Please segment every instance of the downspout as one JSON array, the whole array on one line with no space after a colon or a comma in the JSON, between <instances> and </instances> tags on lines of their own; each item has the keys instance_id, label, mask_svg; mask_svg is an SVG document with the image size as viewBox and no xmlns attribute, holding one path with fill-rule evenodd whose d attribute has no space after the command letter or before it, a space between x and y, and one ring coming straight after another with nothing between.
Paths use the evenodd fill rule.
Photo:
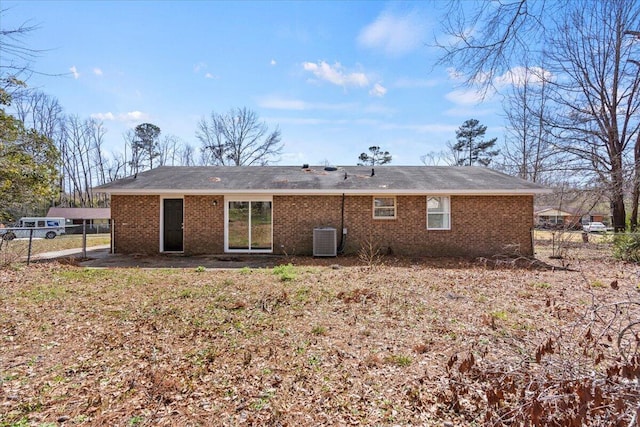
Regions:
<instances>
[{"instance_id":1,"label":"downspout","mask_svg":"<svg viewBox=\"0 0 640 427\"><path fill-rule=\"evenodd\" d=\"M337 253L339 254L343 254L346 243L346 235L344 225L344 217L345 199L345 195L343 192L342 196L341 211L341 235L340 242L337 249Z\"/></svg>"}]
</instances>

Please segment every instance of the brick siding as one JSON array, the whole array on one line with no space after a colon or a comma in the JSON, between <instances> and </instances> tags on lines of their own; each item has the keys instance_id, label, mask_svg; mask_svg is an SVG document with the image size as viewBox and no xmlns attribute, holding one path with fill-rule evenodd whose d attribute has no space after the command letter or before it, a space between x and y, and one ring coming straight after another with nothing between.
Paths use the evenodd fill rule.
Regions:
<instances>
[{"instance_id":1,"label":"brick siding","mask_svg":"<svg viewBox=\"0 0 640 427\"><path fill-rule=\"evenodd\" d=\"M372 196L346 196L344 207L344 226L347 230L346 253L356 253L365 245L370 243L384 253L415 256L489 256L510 251L516 246L523 255L532 255L531 229L533 225L533 196L451 196L451 230L426 230L426 196L397 196L396 201L396 219L372 219ZM342 196L273 196L273 252L294 255L312 255L313 228L328 226L336 228L339 242L341 229ZM159 252L160 196L113 196L111 203L115 229L115 251L122 253L155 253ZM224 196L184 196L184 254L224 253Z\"/></svg>"},{"instance_id":2,"label":"brick siding","mask_svg":"<svg viewBox=\"0 0 640 427\"><path fill-rule=\"evenodd\" d=\"M533 223L533 196L451 196L451 230L426 230L426 196L397 196L396 201L396 219L372 219L372 196L345 196L344 226L347 230L345 253L356 253L364 246L372 245L384 253L417 256L488 256L513 251L516 246L522 255L532 255L531 230ZM312 254L313 228L324 226L336 227L340 240L341 224L341 196L275 196L274 201L274 252L285 252L289 254Z\"/></svg>"},{"instance_id":3,"label":"brick siding","mask_svg":"<svg viewBox=\"0 0 640 427\"><path fill-rule=\"evenodd\" d=\"M119 253L142 253L151 254L159 252L160 217L160 196L137 196L111 195L111 211L114 240L114 252Z\"/></svg>"},{"instance_id":4,"label":"brick siding","mask_svg":"<svg viewBox=\"0 0 640 427\"><path fill-rule=\"evenodd\" d=\"M224 196L221 195L217 196L205 195L207 196L185 196L184 201L184 253L188 255L203 254L212 253L216 254L224 252Z\"/></svg>"}]
</instances>

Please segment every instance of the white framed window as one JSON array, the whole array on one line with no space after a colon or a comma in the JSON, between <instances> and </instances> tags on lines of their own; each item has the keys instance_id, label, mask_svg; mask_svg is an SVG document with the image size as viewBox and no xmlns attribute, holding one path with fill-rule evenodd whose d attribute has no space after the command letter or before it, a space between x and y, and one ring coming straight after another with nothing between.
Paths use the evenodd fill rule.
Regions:
<instances>
[{"instance_id":1,"label":"white framed window","mask_svg":"<svg viewBox=\"0 0 640 427\"><path fill-rule=\"evenodd\" d=\"M373 196L373 219L396 219L396 197L377 197Z\"/></svg>"},{"instance_id":2,"label":"white framed window","mask_svg":"<svg viewBox=\"0 0 640 427\"><path fill-rule=\"evenodd\" d=\"M450 215L450 196L427 196L427 229L434 230L450 230L451 226Z\"/></svg>"}]
</instances>

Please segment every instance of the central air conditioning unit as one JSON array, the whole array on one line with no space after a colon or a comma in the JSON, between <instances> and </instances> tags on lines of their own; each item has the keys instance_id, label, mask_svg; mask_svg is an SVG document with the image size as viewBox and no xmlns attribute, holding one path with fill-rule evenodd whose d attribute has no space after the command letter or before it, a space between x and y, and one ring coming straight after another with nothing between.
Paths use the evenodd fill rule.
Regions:
<instances>
[{"instance_id":1,"label":"central air conditioning unit","mask_svg":"<svg viewBox=\"0 0 640 427\"><path fill-rule=\"evenodd\" d=\"M323 227L321 228L314 228L313 233L313 255L318 257L322 256L333 257L337 256L337 252L336 229L329 227Z\"/></svg>"}]
</instances>

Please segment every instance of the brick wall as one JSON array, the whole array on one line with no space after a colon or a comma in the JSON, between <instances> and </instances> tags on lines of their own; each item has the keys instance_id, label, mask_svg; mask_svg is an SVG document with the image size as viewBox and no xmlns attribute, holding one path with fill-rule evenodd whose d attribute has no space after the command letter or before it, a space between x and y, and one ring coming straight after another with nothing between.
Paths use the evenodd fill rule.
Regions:
<instances>
[{"instance_id":1,"label":"brick wall","mask_svg":"<svg viewBox=\"0 0 640 427\"><path fill-rule=\"evenodd\" d=\"M273 245L274 253L286 253L290 255L309 255L313 253L313 229L317 227L331 227L340 228L341 208L342 196L273 196L273 232L274 240ZM345 203L345 210L348 204Z\"/></svg>"},{"instance_id":2,"label":"brick wall","mask_svg":"<svg viewBox=\"0 0 640 427\"><path fill-rule=\"evenodd\" d=\"M347 228L346 253L356 253L369 242L383 252L404 255L443 256L488 256L505 252L507 246L518 245L521 254L532 255L530 230L533 225L533 196L451 196L451 230L426 230L426 196L398 196L396 200L397 210L396 219L372 219L372 196L345 196L344 228ZM275 196L274 201L274 253L285 252L289 254L312 254L313 228L324 226L336 227L340 240L341 222L341 196Z\"/></svg>"},{"instance_id":3,"label":"brick wall","mask_svg":"<svg viewBox=\"0 0 640 427\"><path fill-rule=\"evenodd\" d=\"M159 252L160 214L160 196L135 196L111 195L111 215L113 220L114 246L115 253L155 253Z\"/></svg>"},{"instance_id":4,"label":"brick wall","mask_svg":"<svg viewBox=\"0 0 640 427\"><path fill-rule=\"evenodd\" d=\"M224 253L224 196L220 195L213 196L209 195L205 196L184 196L184 253L188 255L215 253L213 254Z\"/></svg>"},{"instance_id":5,"label":"brick wall","mask_svg":"<svg viewBox=\"0 0 640 427\"><path fill-rule=\"evenodd\" d=\"M396 197L397 217L390 220L372 219L372 196L346 196L344 207L344 227L348 230L345 253L356 253L369 241L384 253L390 252L401 255L440 256L489 256L504 252L507 245L518 245L522 255L532 255L530 230L533 225L533 196L451 196L451 230L426 230L426 196L400 196ZM312 255L314 227L336 227L340 241L342 196L273 196L273 252L293 255ZM159 249L160 196L112 196L111 208L115 226L115 251L121 253L157 253ZM202 196L184 196L184 254L224 253L224 196Z\"/></svg>"}]
</instances>

